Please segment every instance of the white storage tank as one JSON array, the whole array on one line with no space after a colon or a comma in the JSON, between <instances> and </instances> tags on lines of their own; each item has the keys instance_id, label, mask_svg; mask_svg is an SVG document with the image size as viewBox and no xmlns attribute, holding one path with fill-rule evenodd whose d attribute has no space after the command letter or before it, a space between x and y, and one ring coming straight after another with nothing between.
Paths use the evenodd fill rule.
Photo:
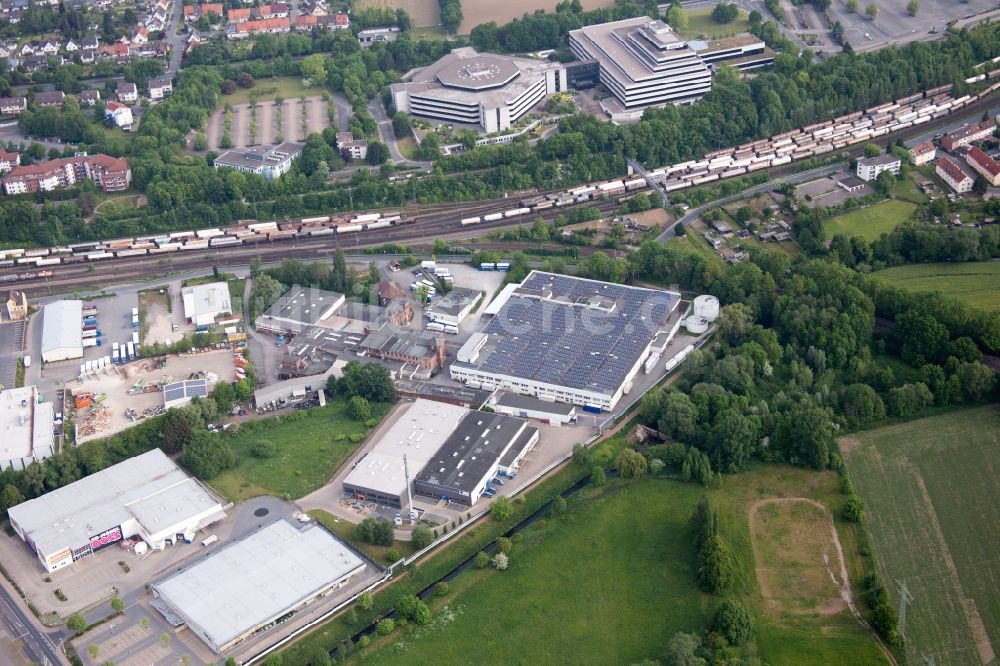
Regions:
<instances>
[{"instance_id":1,"label":"white storage tank","mask_svg":"<svg viewBox=\"0 0 1000 666\"><path fill-rule=\"evenodd\" d=\"M692 313L693 317L698 318L705 318L708 322L712 322L719 317L720 306L718 298L711 295L700 295L693 300Z\"/></svg>"},{"instance_id":2,"label":"white storage tank","mask_svg":"<svg viewBox=\"0 0 1000 666\"><path fill-rule=\"evenodd\" d=\"M691 315L685 319L685 326L690 333L699 335L704 333L708 330L709 322L705 317L700 317L695 315Z\"/></svg>"}]
</instances>

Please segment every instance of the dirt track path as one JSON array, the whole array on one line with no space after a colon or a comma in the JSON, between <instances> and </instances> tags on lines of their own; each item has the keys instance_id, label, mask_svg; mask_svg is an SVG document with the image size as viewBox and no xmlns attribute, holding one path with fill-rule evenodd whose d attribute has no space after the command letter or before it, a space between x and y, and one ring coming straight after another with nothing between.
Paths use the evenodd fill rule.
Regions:
<instances>
[{"instance_id":1,"label":"dirt track path","mask_svg":"<svg viewBox=\"0 0 1000 666\"><path fill-rule=\"evenodd\" d=\"M899 665L891 651L883 642L881 638L864 619L856 605L851 588L842 546L833 521L833 516L825 505L813 499L798 497L787 497L785 498L769 498L757 500L750 505L748 512L748 520L751 536L755 532L754 528L757 522L757 512L760 507L770 504L787 504L802 502L809 504L821 510L828 523L839 564L839 581L836 574L827 564L830 575L839 588L840 596L860 624L869 631L876 640L886 657L893 666Z\"/></svg>"}]
</instances>

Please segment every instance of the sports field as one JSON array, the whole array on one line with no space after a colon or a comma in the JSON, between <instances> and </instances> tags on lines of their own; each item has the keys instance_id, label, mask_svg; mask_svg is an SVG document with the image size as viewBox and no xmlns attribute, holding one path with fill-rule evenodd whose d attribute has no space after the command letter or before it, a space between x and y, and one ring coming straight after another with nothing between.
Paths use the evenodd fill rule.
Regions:
<instances>
[{"instance_id":1,"label":"sports field","mask_svg":"<svg viewBox=\"0 0 1000 666\"><path fill-rule=\"evenodd\" d=\"M913 202L892 199L836 216L823 223L825 234L828 239L837 234L844 234L850 236L859 236L871 242L877 240L882 234L891 232L901 223L909 219L918 206Z\"/></svg>"},{"instance_id":2,"label":"sports field","mask_svg":"<svg viewBox=\"0 0 1000 666\"><path fill-rule=\"evenodd\" d=\"M906 612L906 647L908 663L924 663L921 655L934 658L936 663L975 666L994 662L1000 643L1000 554L997 547L997 527L1000 523L1000 462L1000 407L994 405L957 411L879 429L841 440L841 448L853 481L867 505L869 527L882 576L888 585L895 605L900 600L896 581L905 582L912 597Z\"/></svg>"},{"instance_id":3,"label":"sports field","mask_svg":"<svg viewBox=\"0 0 1000 666\"><path fill-rule=\"evenodd\" d=\"M946 295L955 297L971 306L987 310L1000 310L1000 262L972 262L962 263L916 264L889 268L875 273L875 275L909 291L922 292L940 292Z\"/></svg>"},{"instance_id":4,"label":"sports field","mask_svg":"<svg viewBox=\"0 0 1000 666\"><path fill-rule=\"evenodd\" d=\"M235 502L265 494L297 499L324 485L340 465L360 444L351 440L351 435L365 435L370 429L348 417L345 401L338 401L321 408L314 408L270 419L247 422L229 442L239 457L235 468L228 470L211 480L210 485L228 499ZM274 446L274 455L264 456L255 453L255 446L266 441ZM387 409L386 405L372 404L373 417L381 419Z\"/></svg>"},{"instance_id":5,"label":"sports field","mask_svg":"<svg viewBox=\"0 0 1000 666\"><path fill-rule=\"evenodd\" d=\"M708 613L719 598L703 594L695 584L693 543L688 521L705 488L666 480L614 482L603 488L585 490L570 499L570 512L517 535L508 571L470 569L452 582L447 597L431 600L432 623L394 635L365 652L363 664L468 663L469 655L479 655L488 663L567 663L628 664L661 657L668 640L677 631L700 633ZM844 580L832 537L833 524L826 509L804 500L771 512L764 506L761 521L751 520L748 507L755 502L800 494L839 502L836 475L773 467L727 478L724 488L709 492L720 510L720 525L741 563L741 578L732 592L753 609L758 629L757 655L774 666L835 663L886 664L874 640L847 611L827 568L834 566L838 580ZM802 595L814 595L826 605L818 612L800 610L801 597L792 601L779 594L773 605L757 586L757 568L768 570L774 581L797 580ZM844 540L848 570L857 567L856 543ZM786 540L802 538L805 544L786 549Z\"/></svg>"}]
</instances>

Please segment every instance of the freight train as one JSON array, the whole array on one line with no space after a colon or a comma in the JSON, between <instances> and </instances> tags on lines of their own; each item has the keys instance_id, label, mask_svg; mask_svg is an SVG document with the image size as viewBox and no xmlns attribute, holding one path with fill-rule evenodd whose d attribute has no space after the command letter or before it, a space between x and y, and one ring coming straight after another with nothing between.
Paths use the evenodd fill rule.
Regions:
<instances>
[{"instance_id":1,"label":"freight train","mask_svg":"<svg viewBox=\"0 0 1000 666\"><path fill-rule=\"evenodd\" d=\"M951 98L951 84L756 141L711 152L701 158L652 170L648 175L668 193L791 163L821 155L867 141L948 115L1000 89L998 81L977 94ZM25 266L40 267L197 250L208 250L305 238L365 232L415 222L400 212L374 212L351 216L328 215L276 222L242 220L231 226L151 235L107 241L97 241L50 248L0 250L0 268ZM517 206L461 219L460 226L465 227L512 219L525 219L540 211L633 194L648 187L647 181L637 175L579 186L563 191L519 199ZM1 275L0 282L51 276L51 270ZM975 80L991 80L1000 76L999 68Z\"/></svg>"}]
</instances>

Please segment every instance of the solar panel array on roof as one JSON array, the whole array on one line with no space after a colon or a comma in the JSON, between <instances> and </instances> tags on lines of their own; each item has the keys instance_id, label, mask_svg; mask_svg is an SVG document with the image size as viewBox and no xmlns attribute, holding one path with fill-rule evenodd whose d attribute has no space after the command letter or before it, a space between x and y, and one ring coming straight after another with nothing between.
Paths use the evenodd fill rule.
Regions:
<instances>
[{"instance_id":1,"label":"solar panel array on roof","mask_svg":"<svg viewBox=\"0 0 1000 666\"><path fill-rule=\"evenodd\" d=\"M202 378L197 380L185 380L165 385L163 389L164 395L164 402L169 403L173 401L178 400L195 397L203 397L208 396L207 381Z\"/></svg>"},{"instance_id":2,"label":"solar panel array on roof","mask_svg":"<svg viewBox=\"0 0 1000 666\"><path fill-rule=\"evenodd\" d=\"M614 393L680 299L676 293L631 287L534 271L483 330L495 344L493 351L481 358L476 367L482 372L519 377L550 384L603 393Z\"/></svg>"}]
</instances>

